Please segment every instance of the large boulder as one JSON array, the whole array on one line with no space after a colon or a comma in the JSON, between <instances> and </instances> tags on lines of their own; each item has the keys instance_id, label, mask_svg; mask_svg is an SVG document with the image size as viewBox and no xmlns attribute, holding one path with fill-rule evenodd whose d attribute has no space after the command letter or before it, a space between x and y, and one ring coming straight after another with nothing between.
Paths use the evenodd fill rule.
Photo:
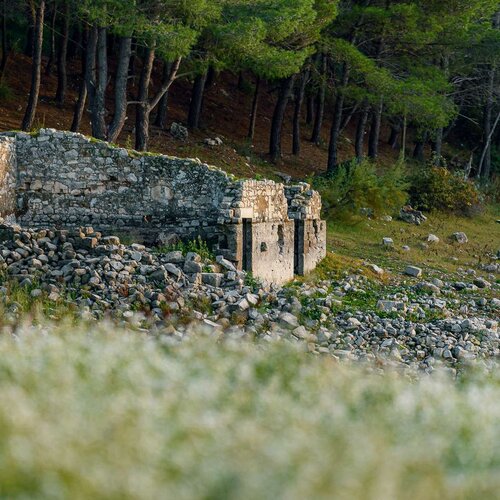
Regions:
<instances>
[{"instance_id":1,"label":"large boulder","mask_svg":"<svg viewBox=\"0 0 500 500\"><path fill-rule=\"evenodd\" d=\"M413 209L410 205L405 206L400 210L399 217L403 221L411 224L420 225L427 220L427 217L420 211Z\"/></svg>"},{"instance_id":2,"label":"large boulder","mask_svg":"<svg viewBox=\"0 0 500 500\"><path fill-rule=\"evenodd\" d=\"M187 128L175 122L173 122L170 128L170 132L173 137L177 139L182 141L186 141L189 137L189 133Z\"/></svg>"}]
</instances>

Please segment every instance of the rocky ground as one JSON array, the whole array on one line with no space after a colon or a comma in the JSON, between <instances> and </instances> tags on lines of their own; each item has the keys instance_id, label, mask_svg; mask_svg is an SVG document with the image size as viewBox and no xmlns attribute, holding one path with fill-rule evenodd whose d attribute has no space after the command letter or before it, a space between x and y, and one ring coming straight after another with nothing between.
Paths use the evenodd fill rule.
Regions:
<instances>
[{"instance_id":1,"label":"rocky ground","mask_svg":"<svg viewBox=\"0 0 500 500\"><path fill-rule=\"evenodd\" d=\"M34 303L42 303L49 312L52 304L65 305L73 314L90 319L113 318L160 336L167 342L180 340L194 330L187 326L193 322L226 336L254 336L264 339L282 338L303 343L309 351L333 356L337 358L376 360L397 364L416 365L428 372L438 360L453 366L476 359L486 362L499 356L499 337L498 322L500 307L497 255L485 266L489 279L477 276L478 269L459 270L459 274L440 278L423 276L420 268L410 266L400 275L390 277L377 265L367 263L354 272L332 275L325 279L302 280L283 287L258 282L221 257L212 258L193 252L148 248L140 244L123 245L116 236L104 236L90 228L67 231L50 229L30 230L3 223L0 227L0 296L4 311L0 323L14 324L24 312L19 296L26 296Z\"/></svg>"}]
</instances>

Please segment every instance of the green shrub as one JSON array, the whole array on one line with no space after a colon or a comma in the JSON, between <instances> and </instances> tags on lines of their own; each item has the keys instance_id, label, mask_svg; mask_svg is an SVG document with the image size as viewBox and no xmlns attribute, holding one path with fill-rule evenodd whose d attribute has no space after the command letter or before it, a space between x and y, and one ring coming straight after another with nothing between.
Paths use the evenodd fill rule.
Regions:
<instances>
[{"instance_id":1,"label":"green shrub","mask_svg":"<svg viewBox=\"0 0 500 500\"><path fill-rule=\"evenodd\" d=\"M456 213L456 214L470 216L476 214L481 211L483 202L481 194L475 183L470 180L464 178L463 173L453 172L444 167L425 166L416 170L410 178L410 197L412 205L418 209L427 211L438 210Z\"/></svg>"},{"instance_id":2,"label":"green shrub","mask_svg":"<svg viewBox=\"0 0 500 500\"><path fill-rule=\"evenodd\" d=\"M174 245L166 247L160 247L156 250L160 253L166 253L172 251L181 251L185 255L189 252L193 252L198 254L203 260L207 260L211 261L215 260L215 255L209 247L206 241L205 241L199 236L191 241L186 242L182 241Z\"/></svg>"},{"instance_id":3,"label":"green shrub","mask_svg":"<svg viewBox=\"0 0 500 500\"><path fill-rule=\"evenodd\" d=\"M329 217L352 219L359 216L361 209L369 209L375 215L394 212L406 203L408 197L406 190L407 186L405 178L404 169L400 163L390 167L380 167L369 161L358 162L352 161L340 165L334 173L329 175L314 177L309 180L315 189L321 193L325 211Z\"/></svg>"}]
</instances>

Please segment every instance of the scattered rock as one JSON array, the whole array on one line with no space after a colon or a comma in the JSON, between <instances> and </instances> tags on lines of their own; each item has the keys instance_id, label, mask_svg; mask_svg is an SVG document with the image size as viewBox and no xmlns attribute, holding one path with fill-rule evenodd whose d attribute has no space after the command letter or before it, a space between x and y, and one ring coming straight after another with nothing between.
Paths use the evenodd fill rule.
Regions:
<instances>
[{"instance_id":1,"label":"scattered rock","mask_svg":"<svg viewBox=\"0 0 500 500\"><path fill-rule=\"evenodd\" d=\"M427 238L427 242L432 243L439 243L440 239L436 235L432 234L429 234Z\"/></svg>"},{"instance_id":2,"label":"scattered rock","mask_svg":"<svg viewBox=\"0 0 500 500\"><path fill-rule=\"evenodd\" d=\"M394 242L392 238L386 237L384 237L382 242L384 246L389 247L390 247L394 246Z\"/></svg>"},{"instance_id":3,"label":"scattered rock","mask_svg":"<svg viewBox=\"0 0 500 500\"><path fill-rule=\"evenodd\" d=\"M468 239L467 235L463 232L455 232L454 234L453 232L452 239L455 241L460 244L464 244L468 242Z\"/></svg>"},{"instance_id":4,"label":"scattered rock","mask_svg":"<svg viewBox=\"0 0 500 500\"><path fill-rule=\"evenodd\" d=\"M367 264L366 267L376 274L378 275L382 275L384 274L384 270L378 266L374 264Z\"/></svg>"},{"instance_id":5,"label":"scattered rock","mask_svg":"<svg viewBox=\"0 0 500 500\"><path fill-rule=\"evenodd\" d=\"M405 269L404 273L407 275L415 277L420 277L422 274L422 269L414 266L407 266Z\"/></svg>"},{"instance_id":6,"label":"scattered rock","mask_svg":"<svg viewBox=\"0 0 500 500\"><path fill-rule=\"evenodd\" d=\"M207 138L203 141L207 145L211 147L215 147L223 145L223 142L221 138L217 137L213 138L215 139Z\"/></svg>"},{"instance_id":7,"label":"scattered rock","mask_svg":"<svg viewBox=\"0 0 500 500\"><path fill-rule=\"evenodd\" d=\"M405 303L401 301L383 300L379 300L377 304L377 309L378 309L384 312L402 312L406 311L406 307Z\"/></svg>"},{"instance_id":8,"label":"scattered rock","mask_svg":"<svg viewBox=\"0 0 500 500\"><path fill-rule=\"evenodd\" d=\"M478 288L484 289L485 288L491 288L491 283L484 279L480 277L476 278L473 282Z\"/></svg>"}]
</instances>

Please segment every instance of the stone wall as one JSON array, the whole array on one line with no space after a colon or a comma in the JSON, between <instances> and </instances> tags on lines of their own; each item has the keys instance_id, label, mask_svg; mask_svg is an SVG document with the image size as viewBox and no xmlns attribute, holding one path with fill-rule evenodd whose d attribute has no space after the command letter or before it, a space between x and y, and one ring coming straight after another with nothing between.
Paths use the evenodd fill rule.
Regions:
<instances>
[{"instance_id":1,"label":"stone wall","mask_svg":"<svg viewBox=\"0 0 500 500\"><path fill-rule=\"evenodd\" d=\"M325 251L323 226L320 220L321 199L307 184L287 187L273 181L237 180L220 170L196 160L175 158L163 155L141 154L88 138L82 135L42 128L38 134L14 133L0 134L0 215L15 211L19 223L24 226L41 227L53 226L62 228L88 226L104 232L119 231L152 243L159 233L175 233L185 240L200 236L208 241L217 252L233 262L237 268L250 271L257 277L279 282L292 279L295 271L312 270ZM297 221L308 222L299 227Z\"/></svg>"},{"instance_id":2,"label":"stone wall","mask_svg":"<svg viewBox=\"0 0 500 500\"><path fill-rule=\"evenodd\" d=\"M81 135L43 129L37 137L26 134L17 134L17 159L19 207L19 223L33 226L93 226L102 230L132 230L147 239L162 231L173 231L186 238L200 234L210 237L218 218L220 204L231 181L226 173L193 160L186 160L157 155L138 155L121 148L114 148L105 143L92 140Z\"/></svg>"},{"instance_id":3,"label":"stone wall","mask_svg":"<svg viewBox=\"0 0 500 500\"><path fill-rule=\"evenodd\" d=\"M0 213L5 217L15 213L16 203L15 189L16 187L16 174L14 166L16 164L15 155L15 141L12 137L0 137Z\"/></svg>"}]
</instances>

